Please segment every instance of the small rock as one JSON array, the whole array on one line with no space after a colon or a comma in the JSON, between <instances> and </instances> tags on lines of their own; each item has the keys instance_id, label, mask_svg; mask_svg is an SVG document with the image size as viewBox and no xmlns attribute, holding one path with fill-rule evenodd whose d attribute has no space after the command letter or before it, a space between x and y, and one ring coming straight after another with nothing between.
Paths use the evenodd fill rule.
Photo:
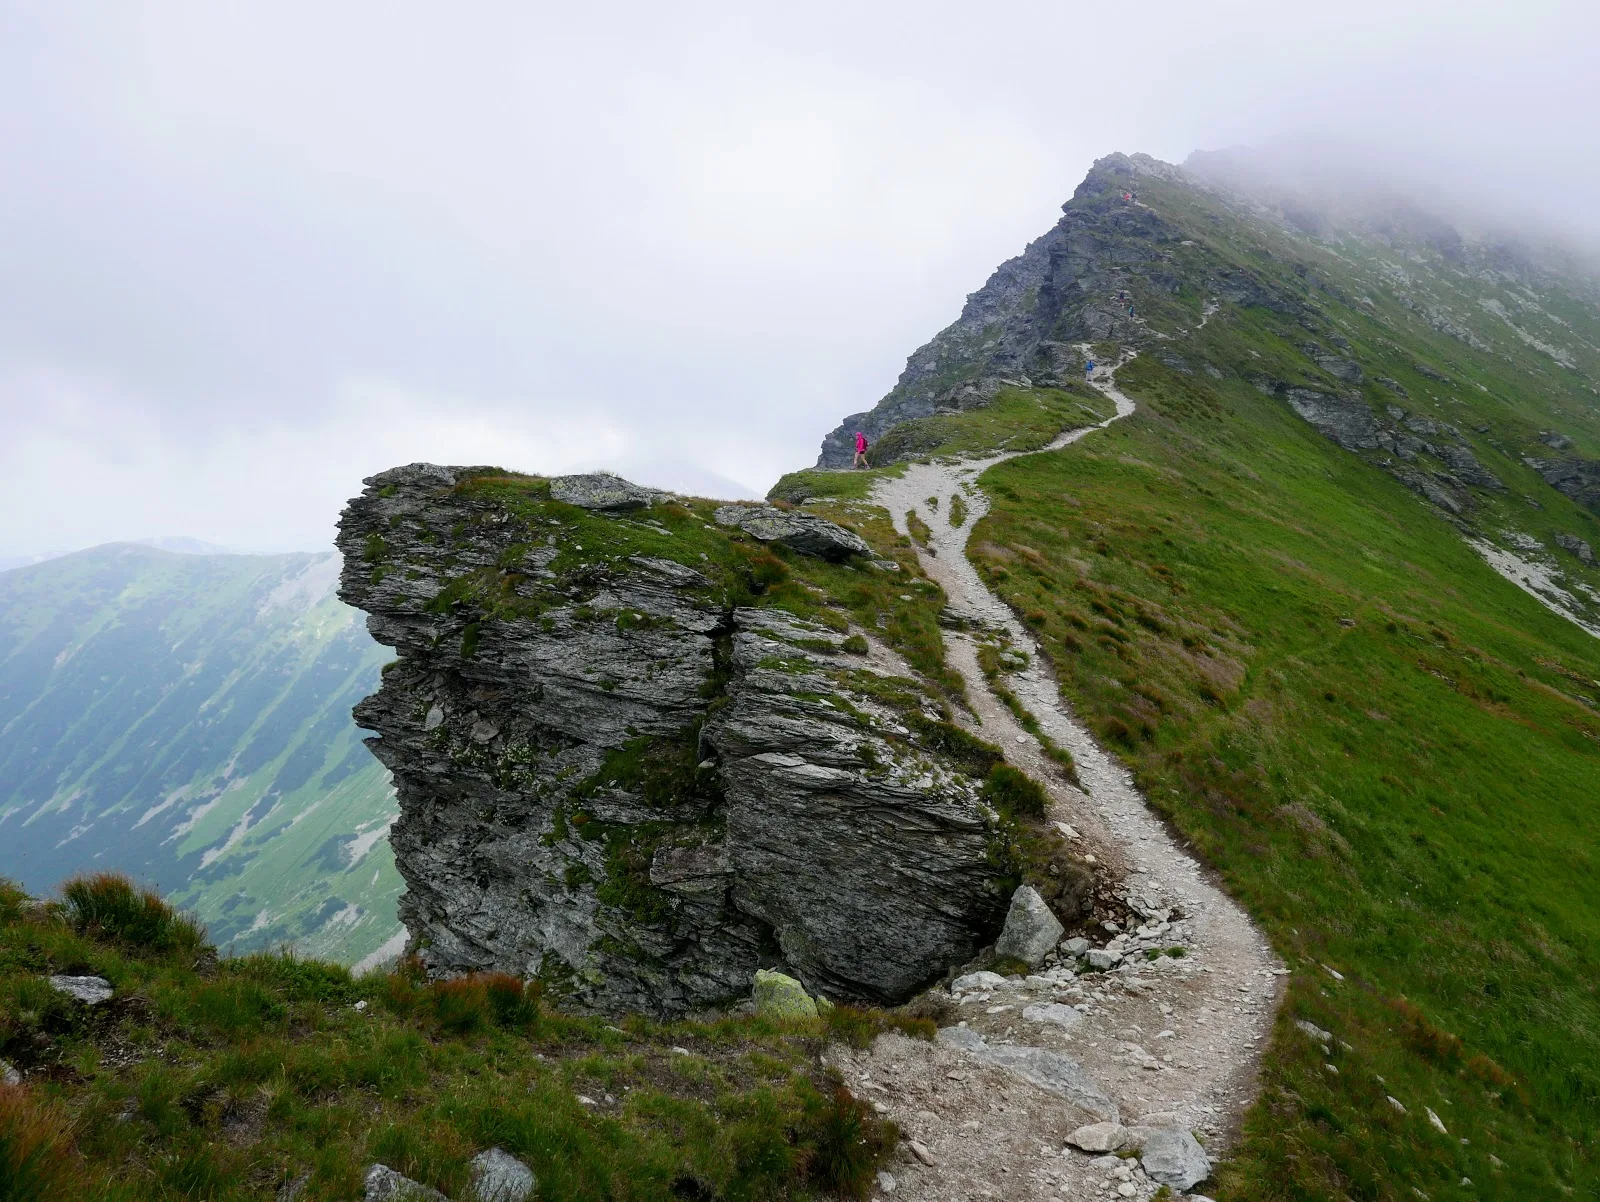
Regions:
<instances>
[{"instance_id":1,"label":"small rock","mask_svg":"<svg viewBox=\"0 0 1600 1202\"><path fill-rule=\"evenodd\" d=\"M408 1178L381 1163L375 1163L368 1168L365 1175L365 1202L448 1202L447 1197L438 1191Z\"/></svg>"},{"instance_id":2,"label":"small rock","mask_svg":"<svg viewBox=\"0 0 1600 1202\"><path fill-rule=\"evenodd\" d=\"M669 495L659 490L642 487L611 473L598 472L556 477L550 480L550 494L553 500L591 510L604 511L616 511L646 508L658 503Z\"/></svg>"},{"instance_id":3,"label":"small rock","mask_svg":"<svg viewBox=\"0 0 1600 1202\"><path fill-rule=\"evenodd\" d=\"M282 1184L275 1195L275 1202L298 1202L310 1180L311 1175L309 1171L301 1173L296 1177Z\"/></svg>"},{"instance_id":4,"label":"small rock","mask_svg":"<svg viewBox=\"0 0 1600 1202\"><path fill-rule=\"evenodd\" d=\"M49 978L49 984L59 992L66 994L90 1006L98 1005L108 1000L113 996L114 991L110 982L99 976L76 976L54 975Z\"/></svg>"},{"instance_id":5,"label":"small rock","mask_svg":"<svg viewBox=\"0 0 1600 1202\"><path fill-rule=\"evenodd\" d=\"M884 1194L891 1194L895 1192L898 1184L894 1176L886 1171L878 1171L876 1179L878 1187Z\"/></svg>"},{"instance_id":6,"label":"small rock","mask_svg":"<svg viewBox=\"0 0 1600 1202\"><path fill-rule=\"evenodd\" d=\"M1122 953L1108 949L1091 949L1086 952L1084 957L1089 967L1098 971L1109 971L1121 963L1124 957Z\"/></svg>"},{"instance_id":7,"label":"small rock","mask_svg":"<svg viewBox=\"0 0 1600 1202\"><path fill-rule=\"evenodd\" d=\"M536 1185L535 1175L527 1165L497 1146L478 1154L471 1161L472 1172L471 1191L478 1202L524 1202L533 1195Z\"/></svg>"},{"instance_id":8,"label":"small rock","mask_svg":"<svg viewBox=\"0 0 1600 1202\"><path fill-rule=\"evenodd\" d=\"M1407 1112L1405 1107L1399 1100L1392 1096L1387 1096L1387 1100L1392 1107L1401 1114L1406 1114Z\"/></svg>"},{"instance_id":9,"label":"small rock","mask_svg":"<svg viewBox=\"0 0 1600 1202\"><path fill-rule=\"evenodd\" d=\"M1105 1153L1114 1152L1123 1147L1127 1137L1127 1130L1120 1123L1110 1122L1102 1122L1077 1128L1066 1137L1066 1143L1088 1153Z\"/></svg>"},{"instance_id":10,"label":"small rock","mask_svg":"<svg viewBox=\"0 0 1600 1202\"><path fill-rule=\"evenodd\" d=\"M927 1166L931 1167L935 1166L936 1162L932 1154L927 1147L918 1140L913 1139L908 1141L909 1148L918 1161Z\"/></svg>"},{"instance_id":11,"label":"small rock","mask_svg":"<svg viewBox=\"0 0 1600 1202\"><path fill-rule=\"evenodd\" d=\"M1080 936L1065 940L1060 944L1061 950L1075 957L1082 957L1090 949L1090 941Z\"/></svg>"},{"instance_id":12,"label":"small rock","mask_svg":"<svg viewBox=\"0 0 1600 1202\"><path fill-rule=\"evenodd\" d=\"M1210 1175L1211 1167L1208 1157L1190 1132L1181 1128L1160 1128L1151 1132L1144 1141L1141 1160L1144 1170L1152 1180L1176 1190L1186 1191Z\"/></svg>"},{"instance_id":13,"label":"small rock","mask_svg":"<svg viewBox=\"0 0 1600 1202\"><path fill-rule=\"evenodd\" d=\"M753 993L757 1013L770 1017L791 1019L820 1017L817 1004L807 993L799 981L783 973L759 968L755 973Z\"/></svg>"},{"instance_id":14,"label":"small rock","mask_svg":"<svg viewBox=\"0 0 1600 1202\"><path fill-rule=\"evenodd\" d=\"M23 1080L21 1073L9 1062L0 1060L0 1084L7 1086L19 1086Z\"/></svg>"},{"instance_id":15,"label":"small rock","mask_svg":"<svg viewBox=\"0 0 1600 1202\"><path fill-rule=\"evenodd\" d=\"M368 1008L369 1003L364 999L355 1002L352 1008L359 1012L364 1013Z\"/></svg>"},{"instance_id":16,"label":"small rock","mask_svg":"<svg viewBox=\"0 0 1600 1202\"><path fill-rule=\"evenodd\" d=\"M1116 1191L1120 1197L1129 1198L1133 1197L1138 1192L1137 1187L1131 1182L1125 1181L1118 1184Z\"/></svg>"},{"instance_id":17,"label":"small rock","mask_svg":"<svg viewBox=\"0 0 1600 1202\"><path fill-rule=\"evenodd\" d=\"M1430 1108L1425 1107L1425 1111L1430 1124L1441 1134L1448 1134L1447 1129L1437 1114Z\"/></svg>"},{"instance_id":18,"label":"small rock","mask_svg":"<svg viewBox=\"0 0 1600 1202\"><path fill-rule=\"evenodd\" d=\"M1305 1020L1295 1020L1295 1026L1304 1033L1320 1043L1327 1044L1333 1040L1331 1033Z\"/></svg>"}]
</instances>

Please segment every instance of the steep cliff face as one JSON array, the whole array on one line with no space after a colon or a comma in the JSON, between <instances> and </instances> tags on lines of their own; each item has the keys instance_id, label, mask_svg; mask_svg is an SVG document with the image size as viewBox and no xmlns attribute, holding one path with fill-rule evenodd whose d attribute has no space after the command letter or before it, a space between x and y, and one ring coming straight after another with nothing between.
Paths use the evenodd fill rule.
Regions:
<instances>
[{"instance_id":1,"label":"steep cliff face","mask_svg":"<svg viewBox=\"0 0 1600 1202\"><path fill-rule=\"evenodd\" d=\"M407 890L399 906L417 952L434 972L497 969L541 978L582 1008L673 1014L745 993L755 967L779 962L831 996L898 1002L994 938L1010 881L1001 833L961 766L927 744L941 717L932 694L855 654L866 643L812 585L768 588L806 557L737 529L738 515L620 488L585 491L542 479L415 464L375 476L342 517L343 598L368 612L372 635L398 651L377 692L355 710L375 755L393 772L402 813L390 835ZM899 568L859 556L830 570L877 578ZM860 541L835 526L840 547Z\"/></svg>"}]
</instances>

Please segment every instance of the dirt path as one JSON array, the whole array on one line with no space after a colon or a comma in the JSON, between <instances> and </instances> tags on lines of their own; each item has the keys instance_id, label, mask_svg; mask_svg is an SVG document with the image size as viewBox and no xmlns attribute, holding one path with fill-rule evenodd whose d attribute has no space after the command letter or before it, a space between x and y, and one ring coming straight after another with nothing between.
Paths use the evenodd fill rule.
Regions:
<instances>
[{"instance_id":1,"label":"dirt path","mask_svg":"<svg viewBox=\"0 0 1600 1202\"><path fill-rule=\"evenodd\" d=\"M1181 1127L1199 1134L1212 1158L1225 1149L1254 1090L1259 1056L1281 995L1283 968L1242 909L1223 893L1147 807L1127 774L1070 714L1029 630L984 585L964 553L971 529L989 506L975 482L984 470L1011 455L948 464L912 465L901 478L880 481L871 499L889 508L902 534L913 510L933 531L922 565L947 591L951 608L976 628L948 638L950 663L965 677L983 737L1004 747L1008 759L1048 787L1054 820L1068 824L1143 921L1136 932L1096 932L1093 942L1127 957L1110 971L1077 975L1067 961L1022 980L974 985L955 995L960 1027L983 1036L990 1048L1037 1047L1071 1059L1112 1099L1122 1123ZM931 1046L896 1036L880 1039L869 1053L834 1053L851 1084L893 1118L928 1155L898 1164L877 1194L909 1199L1149 1198L1158 1187L1136 1164L1064 1148L1064 1136L1101 1118L956 1044L972 1036L956 1033ZM994 694L978 666L977 639L999 639L1014 651L1006 682L1053 740L1072 751L1086 792L1073 786ZM1114 386L1115 367L1100 367L1090 382L1116 404L1116 415L1099 425L1067 432L1042 453L1059 449L1133 412L1135 405ZM969 514L961 527L950 526L950 501L959 491Z\"/></svg>"}]
</instances>

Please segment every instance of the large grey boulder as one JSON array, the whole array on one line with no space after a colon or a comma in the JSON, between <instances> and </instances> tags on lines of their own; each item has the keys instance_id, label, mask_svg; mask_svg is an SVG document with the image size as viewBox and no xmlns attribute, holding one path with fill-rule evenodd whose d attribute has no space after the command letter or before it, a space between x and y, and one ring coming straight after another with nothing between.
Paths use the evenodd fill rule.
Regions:
<instances>
[{"instance_id":1,"label":"large grey boulder","mask_svg":"<svg viewBox=\"0 0 1600 1202\"><path fill-rule=\"evenodd\" d=\"M761 541L778 542L799 552L834 561L841 561L855 555L871 556L871 548L861 537L834 523L813 515L771 506L749 505L726 505L718 508L714 515L717 524L738 529Z\"/></svg>"},{"instance_id":2,"label":"large grey boulder","mask_svg":"<svg viewBox=\"0 0 1600 1202\"><path fill-rule=\"evenodd\" d=\"M1187 1191L1210 1175L1211 1169L1208 1157L1190 1132L1180 1127L1155 1128L1144 1134L1141 1147L1141 1165L1153 1181L1179 1191Z\"/></svg>"},{"instance_id":3,"label":"large grey boulder","mask_svg":"<svg viewBox=\"0 0 1600 1202\"><path fill-rule=\"evenodd\" d=\"M1035 967L1054 948L1064 932L1064 928L1037 891L1030 886L1024 885L1017 888L1012 897L1001 936L995 947L996 957L1019 960Z\"/></svg>"},{"instance_id":4,"label":"large grey boulder","mask_svg":"<svg viewBox=\"0 0 1600 1202\"><path fill-rule=\"evenodd\" d=\"M51 986L58 991L90 1006L95 1006L109 1000L114 995L114 989L110 982L100 976L85 976L53 975L48 979Z\"/></svg>"},{"instance_id":5,"label":"large grey boulder","mask_svg":"<svg viewBox=\"0 0 1600 1202\"><path fill-rule=\"evenodd\" d=\"M449 1202L446 1196L438 1191L415 1181L380 1163L375 1163L367 1169L364 1182L366 1202Z\"/></svg>"},{"instance_id":6,"label":"large grey boulder","mask_svg":"<svg viewBox=\"0 0 1600 1202\"><path fill-rule=\"evenodd\" d=\"M477 1154L471 1161L472 1174L470 1194L478 1202L524 1202L533 1196L536 1186L536 1177L528 1166L499 1147L494 1147Z\"/></svg>"},{"instance_id":7,"label":"large grey boulder","mask_svg":"<svg viewBox=\"0 0 1600 1202\"><path fill-rule=\"evenodd\" d=\"M598 472L555 477L548 482L552 499L586 509L601 511L622 511L646 508L659 503L670 495L665 492L637 485L619 476L605 472Z\"/></svg>"}]
</instances>

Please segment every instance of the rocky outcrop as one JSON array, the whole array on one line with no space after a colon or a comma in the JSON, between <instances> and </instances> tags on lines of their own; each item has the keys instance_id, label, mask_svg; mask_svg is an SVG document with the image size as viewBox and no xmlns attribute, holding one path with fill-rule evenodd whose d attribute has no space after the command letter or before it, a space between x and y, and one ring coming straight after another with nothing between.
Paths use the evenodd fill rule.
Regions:
<instances>
[{"instance_id":1,"label":"rocky outcrop","mask_svg":"<svg viewBox=\"0 0 1600 1202\"><path fill-rule=\"evenodd\" d=\"M490 969L537 977L579 1009L675 1014L747 993L756 968L781 963L815 992L896 1003L994 940L1010 893L1002 839L974 784L920 733L938 718L880 699L890 691L831 627L771 608L762 593L754 545L711 523L710 506L591 510L555 500L553 481L418 463L373 477L340 519L344 599L368 612L372 635L398 652L377 693L356 707L357 722L376 734L367 744L393 775L402 813L389 835L407 890L399 905L414 951L434 974Z\"/></svg>"},{"instance_id":2,"label":"rocky outcrop","mask_svg":"<svg viewBox=\"0 0 1600 1202\"><path fill-rule=\"evenodd\" d=\"M1600 461L1571 455L1561 458L1524 457L1524 462L1538 473L1551 487L1594 512L1600 513Z\"/></svg>"},{"instance_id":3,"label":"rocky outcrop","mask_svg":"<svg viewBox=\"0 0 1600 1202\"><path fill-rule=\"evenodd\" d=\"M1334 392L1288 384L1259 373L1246 377L1264 395L1279 397L1322 435L1348 451L1371 456L1372 461L1418 495L1452 516L1464 515L1473 505L1471 488L1505 492L1506 485L1483 465L1458 429L1389 403L1380 416L1360 392ZM1439 466L1428 468L1419 457L1430 456Z\"/></svg>"}]
</instances>

